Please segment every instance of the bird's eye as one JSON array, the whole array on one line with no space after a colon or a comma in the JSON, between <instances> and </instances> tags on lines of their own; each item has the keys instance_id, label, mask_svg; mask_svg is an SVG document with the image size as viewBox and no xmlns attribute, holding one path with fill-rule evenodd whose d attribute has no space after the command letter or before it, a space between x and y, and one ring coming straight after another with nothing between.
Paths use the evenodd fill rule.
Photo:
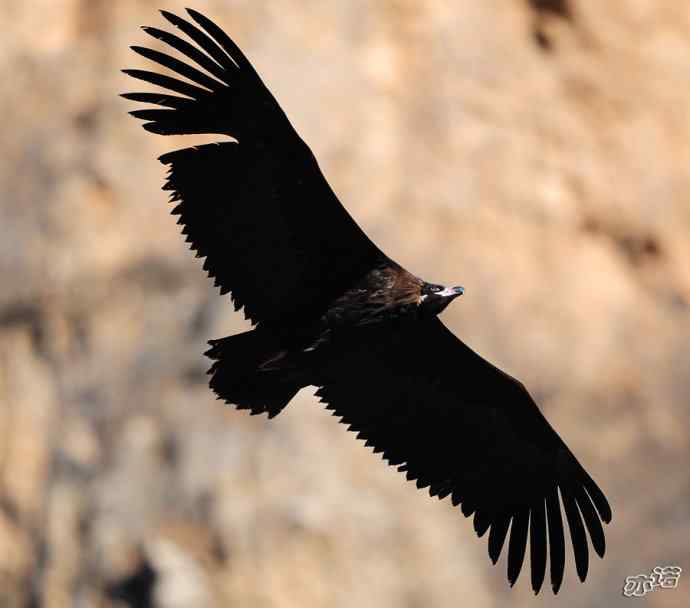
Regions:
<instances>
[{"instance_id":1,"label":"bird's eye","mask_svg":"<svg viewBox=\"0 0 690 608\"><path fill-rule=\"evenodd\" d=\"M441 286L432 286L431 289L432 292L435 293L436 293L442 290Z\"/></svg>"}]
</instances>

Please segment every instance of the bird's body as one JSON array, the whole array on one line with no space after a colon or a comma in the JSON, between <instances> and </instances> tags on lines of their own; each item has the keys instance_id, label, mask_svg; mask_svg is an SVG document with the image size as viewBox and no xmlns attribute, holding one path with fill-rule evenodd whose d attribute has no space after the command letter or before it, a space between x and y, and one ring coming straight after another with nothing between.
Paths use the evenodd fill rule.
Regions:
<instances>
[{"instance_id":1,"label":"bird's body","mask_svg":"<svg viewBox=\"0 0 690 608\"><path fill-rule=\"evenodd\" d=\"M400 321L416 321L423 317L425 310L423 296L424 282L388 259L382 259L377 265L345 290L342 294L329 304L325 312L320 319L320 323L328 332L355 326L369 325L374 323Z\"/></svg>"},{"instance_id":2,"label":"bird's body","mask_svg":"<svg viewBox=\"0 0 690 608\"><path fill-rule=\"evenodd\" d=\"M212 375L211 386L220 397L240 407L246 406L255 414L266 412L272 418L286 405L295 393L294 389L309 385L321 386L324 382L322 372L334 352L339 353L354 330L362 337L380 332L401 333L407 326L432 318L453 299L463 293L462 288L454 288L441 296L435 295L444 291L442 286L426 283L382 255L373 268L344 289L342 294L325 305L323 312L311 318L302 318L296 323L274 327L263 326L243 336L262 339L242 346L247 350L257 347L248 376L237 372L238 360L247 359L245 352L231 355L223 349L229 346L234 352L238 345L235 336L212 342L212 349L207 353L218 362L209 370ZM284 389L284 399L277 403L274 399L260 397L267 388L274 389L277 381ZM251 386L250 395L246 395L247 385ZM230 367L226 371L222 368L229 363Z\"/></svg>"},{"instance_id":3,"label":"bird's body","mask_svg":"<svg viewBox=\"0 0 690 608\"><path fill-rule=\"evenodd\" d=\"M131 48L188 80L140 70L125 70L127 74L168 90L164 93L127 93L126 98L163 107L132 112L151 133L167 134L215 133L229 135L236 140L173 151L160 158L171 169L164 189L172 191L173 210L198 257L205 257L204 269L255 325L251 331L210 341L211 387L219 398L254 413L279 414L301 387L315 385L320 399L371 447L433 496L448 497L468 516L474 514L474 528L481 537L489 530L489 555L495 563L508 537L508 577L512 585L517 578L529 543L532 585L536 593L542 586L549 554L553 590L559 590L564 573L565 545L561 503L568 522L578 576L584 581L589 563L586 528L595 551L602 557L606 546L601 522L610 522L611 510L602 492L545 419L523 385L478 356L446 328L437 316L464 290L425 282L386 257L355 223L330 188L311 153L240 49L219 27L198 12L188 11L195 24L163 11L163 16L196 44L157 28L144 28L147 33L182 53L202 70L154 49Z\"/></svg>"}]
</instances>

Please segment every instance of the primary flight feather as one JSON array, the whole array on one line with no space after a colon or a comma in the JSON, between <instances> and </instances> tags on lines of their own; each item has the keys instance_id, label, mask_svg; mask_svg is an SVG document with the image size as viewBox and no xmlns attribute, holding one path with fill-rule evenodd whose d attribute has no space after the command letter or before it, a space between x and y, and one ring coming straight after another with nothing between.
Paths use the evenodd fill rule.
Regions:
<instances>
[{"instance_id":1,"label":"primary flight feather","mask_svg":"<svg viewBox=\"0 0 690 608\"><path fill-rule=\"evenodd\" d=\"M147 131L159 134L226 134L235 140L170 152L159 159L171 169L164 189L170 190L183 232L222 294L230 293L236 309L242 308L255 327L249 332L210 341L211 387L220 398L254 414L277 415L304 385L318 386L317 395L360 438L433 496L450 497L466 517L472 515L478 536L488 533L489 556L495 564L508 537L507 568L511 585L517 580L529 543L532 588L539 592L549 563L552 591L561 587L565 562L565 533L561 504L567 521L578 575L584 582L589 564L588 538L599 557L606 551L602 522L610 522L612 512L603 493L546 420L523 385L476 354L446 328L437 316L463 289L432 284L417 278L382 253L348 214L324 178L313 155L243 53L224 31L202 14L188 8L191 21L162 10L163 17L188 39L150 26L143 31L185 56L187 63L160 51L133 45L133 51L177 74L170 76L144 70L124 70L128 75L166 90L123 94L125 98L155 106L131 112Z\"/></svg>"}]
</instances>

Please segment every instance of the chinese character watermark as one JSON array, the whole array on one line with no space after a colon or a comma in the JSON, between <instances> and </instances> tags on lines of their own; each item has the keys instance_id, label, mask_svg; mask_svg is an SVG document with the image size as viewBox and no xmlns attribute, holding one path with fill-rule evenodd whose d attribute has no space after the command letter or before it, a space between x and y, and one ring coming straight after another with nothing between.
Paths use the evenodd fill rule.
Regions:
<instances>
[{"instance_id":1,"label":"chinese character watermark","mask_svg":"<svg viewBox=\"0 0 690 608\"><path fill-rule=\"evenodd\" d=\"M646 594L659 588L664 589L672 589L677 587L682 568L677 566L655 566L651 574L641 574L626 577L623 589L623 595L627 597L642 597Z\"/></svg>"}]
</instances>

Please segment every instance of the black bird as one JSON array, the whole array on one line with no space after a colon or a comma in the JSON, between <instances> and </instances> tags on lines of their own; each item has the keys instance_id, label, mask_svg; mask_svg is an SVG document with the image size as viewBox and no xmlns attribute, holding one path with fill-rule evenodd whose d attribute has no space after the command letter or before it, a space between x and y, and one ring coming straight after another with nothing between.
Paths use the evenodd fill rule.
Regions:
<instances>
[{"instance_id":1,"label":"black bird","mask_svg":"<svg viewBox=\"0 0 690 608\"><path fill-rule=\"evenodd\" d=\"M126 99L162 106L131 112L149 132L165 135L223 133L234 140L173 151L159 158L170 170L164 189L170 191L183 232L222 294L230 292L236 310L243 308L255 329L209 342L211 386L220 399L256 414L277 415L303 386L316 385L317 395L353 432L417 485L440 499L449 496L466 517L474 514L474 529L481 538L488 530L489 557L495 564L510 530L506 565L511 586L521 571L529 534L532 588L538 593L544 580L549 547L551 587L558 592L564 575L565 544L561 502L570 530L577 574L583 582L589 568L587 530L595 553L604 556L605 542L601 521L608 523L612 513L604 494L551 427L523 385L476 354L446 328L437 317L464 289L430 284L409 273L380 251L348 214L328 184L308 146L303 142L244 54L220 27L198 12L188 9L190 21L162 10L163 17L193 42L157 28L145 27L143 31L186 56L194 66L156 50L136 46L131 49L186 79L135 69L123 72L168 91L124 93Z\"/></svg>"}]
</instances>

